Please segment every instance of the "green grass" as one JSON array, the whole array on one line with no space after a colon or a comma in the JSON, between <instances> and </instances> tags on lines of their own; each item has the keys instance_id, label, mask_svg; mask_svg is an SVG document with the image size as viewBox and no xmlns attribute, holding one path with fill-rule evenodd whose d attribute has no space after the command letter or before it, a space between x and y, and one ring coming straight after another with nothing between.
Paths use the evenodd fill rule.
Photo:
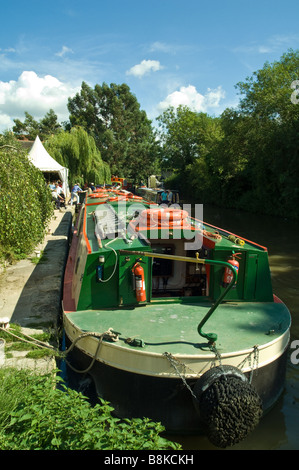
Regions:
<instances>
[{"instance_id":1,"label":"green grass","mask_svg":"<svg viewBox=\"0 0 299 470\"><path fill-rule=\"evenodd\" d=\"M40 256L41 257L34 256L30 258L30 259L33 264L46 263L48 260L48 256L43 252L45 251L41 251Z\"/></svg>"},{"instance_id":2,"label":"green grass","mask_svg":"<svg viewBox=\"0 0 299 470\"><path fill-rule=\"evenodd\" d=\"M121 420L112 416L113 409L108 402L102 401L98 404L91 406L87 399L80 393L68 388L54 373L41 376L27 370L21 370L2 368L0 372L0 450L141 450L152 450L181 449L180 445L167 440L160 436L164 429L160 423L156 423L146 419Z\"/></svg>"},{"instance_id":3,"label":"green grass","mask_svg":"<svg viewBox=\"0 0 299 470\"><path fill-rule=\"evenodd\" d=\"M5 353L6 357L11 357L14 355L10 354L14 351L28 351L26 357L34 359L37 359L49 356L58 356L61 354L57 351L51 348L42 348L37 345L33 340L37 340L46 344L48 344L56 340L55 335L50 331L31 335L32 340L23 334L20 325L16 324L10 324L9 330L5 331L0 329L0 338L4 338L6 342L5 349Z\"/></svg>"}]
</instances>

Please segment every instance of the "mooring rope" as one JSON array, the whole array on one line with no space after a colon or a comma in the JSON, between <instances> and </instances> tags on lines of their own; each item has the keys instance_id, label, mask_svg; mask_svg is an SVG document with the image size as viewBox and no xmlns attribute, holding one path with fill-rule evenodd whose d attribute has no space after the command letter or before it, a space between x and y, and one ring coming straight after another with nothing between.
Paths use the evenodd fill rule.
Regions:
<instances>
[{"instance_id":1,"label":"mooring rope","mask_svg":"<svg viewBox=\"0 0 299 470\"><path fill-rule=\"evenodd\" d=\"M53 352L55 356L62 358L71 369L76 372L84 374L88 372L93 366L98 354L100 346L102 342L105 337L112 341L118 341L118 333L114 332L111 327L105 333L87 332L83 333L76 338L74 340L68 349L62 352L53 346L50 345L30 336L22 332L21 333L25 338L12 333L11 328L0 327L0 330L23 342L36 346L43 349L49 349ZM91 336L95 337L99 339L96 351L90 365L86 369L82 371L75 368L66 358L66 357L73 349L79 340Z\"/></svg>"},{"instance_id":2,"label":"mooring rope","mask_svg":"<svg viewBox=\"0 0 299 470\"><path fill-rule=\"evenodd\" d=\"M113 341L118 341L118 333L114 332L111 327L105 332L100 334L95 332L89 332L83 333L76 338L74 340L68 349L64 351L63 356L66 363L74 372L84 374L88 372L93 366L95 362L101 345L104 338L107 337ZM99 339L95 353L89 366L84 370L79 370L74 367L65 357L70 353L77 343L77 342L83 338L89 337L91 336Z\"/></svg>"},{"instance_id":3,"label":"mooring rope","mask_svg":"<svg viewBox=\"0 0 299 470\"><path fill-rule=\"evenodd\" d=\"M25 340L27 339L21 337L10 331L10 328L6 328L0 327L0 331L1 330L16 338L21 341L31 344L33 343L36 346L45 349L50 349L54 351L57 349L52 346L28 335L22 332L21 334L27 338L28 338L32 341Z\"/></svg>"}]
</instances>

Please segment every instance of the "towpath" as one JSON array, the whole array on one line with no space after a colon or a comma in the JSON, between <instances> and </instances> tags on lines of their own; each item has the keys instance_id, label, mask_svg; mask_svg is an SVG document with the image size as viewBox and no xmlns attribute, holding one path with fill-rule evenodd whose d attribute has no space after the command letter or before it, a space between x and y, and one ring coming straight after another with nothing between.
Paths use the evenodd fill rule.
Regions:
<instances>
[{"instance_id":1,"label":"towpath","mask_svg":"<svg viewBox=\"0 0 299 470\"><path fill-rule=\"evenodd\" d=\"M28 258L8 266L0 272L0 325L4 321L20 325L23 333L30 335L44 331L55 330L59 323L61 312L61 305L62 283L68 249L69 241L74 213L74 207L69 206L61 212L55 209L54 215L49 225L49 229L42 243L36 247L36 251L41 251L41 260L36 264L32 262L32 258L36 257L36 252L32 253ZM13 357L2 358L2 365L22 368L27 367L40 371L48 371L56 367L55 360L47 358L41 359L26 359L26 351L13 351Z\"/></svg>"}]
</instances>

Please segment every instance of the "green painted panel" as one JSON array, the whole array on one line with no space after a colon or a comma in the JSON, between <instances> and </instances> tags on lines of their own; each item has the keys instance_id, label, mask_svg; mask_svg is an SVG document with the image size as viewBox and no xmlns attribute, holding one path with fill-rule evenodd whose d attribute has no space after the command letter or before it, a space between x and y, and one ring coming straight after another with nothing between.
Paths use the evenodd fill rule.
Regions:
<instances>
[{"instance_id":1,"label":"green painted panel","mask_svg":"<svg viewBox=\"0 0 299 470\"><path fill-rule=\"evenodd\" d=\"M91 309L110 307L110 306L114 307L118 306L118 279L117 264L118 262L114 252L108 250L105 254L105 259L104 263L100 263L99 258L99 253L92 254L87 257L87 261L78 304L78 310ZM102 280L99 281L97 273L99 265L102 269Z\"/></svg>"},{"instance_id":2,"label":"green painted panel","mask_svg":"<svg viewBox=\"0 0 299 470\"><path fill-rule=\"evenodd\" d=\"M136 297L136 293L134 283L134 279L132 271L134 265L139 258L134 255L121 255L119 258L119 305L134 305L138 304ZM140 262L140 264L144 271L144 275L146 290L146 301L149 302L151 298L151 288L152 284L151 277L151 259L143 257Z\"/></svg>"},{"instance_id":3,"label":"green painted panel","mask_svg":"<svg viewBox=\"0 0 299 470\"><path fill-rule=\"evenodd\" d=\"M245 298L249 300L253 300L255 299L256 291L256 275L257 271L258 255L255 253L247 253L246 266L246 271L244 281L244 294Z\"/></svg>"},{"instance_id":4,"label":"green painted panel","mask_svg":"<svg viewBox=\"0 0 299 470\"><path fill-rule=\"evenodd\" d=\"M257 271L256 284L256 295L255 297L257 301L270 301L273 297L272 284L271 280L271 276L268 258L268 254L269 253L265 252L258 255Z\"/></svg>"}]
</instances>

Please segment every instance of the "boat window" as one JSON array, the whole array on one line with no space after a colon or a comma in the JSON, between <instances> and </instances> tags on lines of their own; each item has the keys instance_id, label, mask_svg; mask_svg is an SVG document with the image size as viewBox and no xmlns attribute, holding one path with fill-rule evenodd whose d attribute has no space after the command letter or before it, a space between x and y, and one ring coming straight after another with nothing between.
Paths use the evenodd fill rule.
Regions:
<instances>
[{"instance_id":1,"label":"boat window","mask_svg":"<svg viewBox=\"0 0 299 470\"><path fill-rule=\"evenodd\" d=\"M191 263L187 263L186 268L186 285L184 291L184 295L195 296L203 296L207 295L206 269L205 265L198 265Z\"/></svg>"},{"instance_id":2,"label":"boat window","mask_svg":"<svg viewBox=\"0 0 299 470\"><path fill-rule=\"evenodd\" d=\"M172 260L164 259L154 258L153 263L153 276L162 276L167 277L172 276L173 272L173 262ZM174 248L171 246L165 246L161 245L159 246L152 246L153 252L161 254L172 255L174 254Z\"/></svg>"}]
</instances>

